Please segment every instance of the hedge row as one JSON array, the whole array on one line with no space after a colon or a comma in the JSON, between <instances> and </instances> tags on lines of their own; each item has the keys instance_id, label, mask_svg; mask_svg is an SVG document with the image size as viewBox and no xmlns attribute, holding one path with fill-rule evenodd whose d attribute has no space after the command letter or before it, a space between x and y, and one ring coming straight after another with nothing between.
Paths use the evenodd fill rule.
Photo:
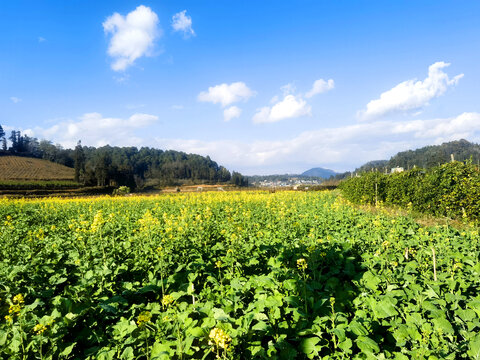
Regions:
<instances>
[{"instance_id":1,"label":"hedge row","mask_svg":"<svg viewBox=\"0 0 480 360\"><path fill-rule=\"evenodd\" d=\"M411 170L393 174L383 174L379 172L369 172L342 182L339 186L344 196L353 203L362 204L373 204L380 202L389 205L396 205L439 216L446 216L455 218L462 217L476 220L480 219L480 174L479 167L471 163L454 162L427 169L429 170L415 168Z\"/></svg>"}]
</instances>

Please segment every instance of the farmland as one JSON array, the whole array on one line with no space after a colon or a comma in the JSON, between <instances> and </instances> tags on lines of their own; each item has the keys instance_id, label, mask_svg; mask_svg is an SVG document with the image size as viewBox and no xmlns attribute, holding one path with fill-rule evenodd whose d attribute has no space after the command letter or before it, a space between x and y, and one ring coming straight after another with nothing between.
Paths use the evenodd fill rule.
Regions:
<instances>
[{"instance_id":1,"label":"farmland","mask_svg":"<svg viewBox=\"0 0 480 360\"><path fill-rule=\"evenodd\" d=\"M0 156L0 181L74 181L74 169L45 160L26 157L12 156Z\"/></svg>"},{"instance_id":2,"label":"farmland","mask_svg":"<svg viewBox=\"0 0 480 360\"><path fill-rule=\"evenodd\" d=\"M480 359L479 233L477 227L467 224L460 230L447 226L422 227L407 216L393 217L383 212L365 213L346 202L335 192L276 192L230 192L178 194L147 197L78 199L0 200L0 354L11 359L60 359L64 358L113 359L247 359L251 358L394 359Z\"/></svg>"}]
</instances>

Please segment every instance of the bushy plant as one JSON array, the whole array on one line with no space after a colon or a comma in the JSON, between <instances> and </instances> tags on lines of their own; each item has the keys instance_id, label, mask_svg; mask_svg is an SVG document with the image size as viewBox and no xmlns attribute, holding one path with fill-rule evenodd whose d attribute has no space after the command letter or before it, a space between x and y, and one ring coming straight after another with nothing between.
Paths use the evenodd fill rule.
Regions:
<instances>
[{"instance_id":1,"label":"bushy plant","mask_svg":"<svg viewBox=\"0 0 480 360\"><path fill-rule=\"evenodd\" d=\"M115 189L114 188L113 195L116 196L124 196L129 194L130 192L130 188L126 186L120 186L119 188Z\"/></svg>"},{"instance_id":2,"label":"bushy plant","mask_svg":"<svg viewBox=\"0 0 480 360\"><path fill-rule=\"evenodd\" d=\"M388 205L397 205L411 208L418 211L440 216L459 217L474 219L480 219L480 172L478 167L469 162L451 162L426 170L417 168L399 173L386 175L375 172L369 172L342 182L340 188L345 197L350 201L360 204L374 204L376 200L381 201Z\"/></svg>"}]
</instances>

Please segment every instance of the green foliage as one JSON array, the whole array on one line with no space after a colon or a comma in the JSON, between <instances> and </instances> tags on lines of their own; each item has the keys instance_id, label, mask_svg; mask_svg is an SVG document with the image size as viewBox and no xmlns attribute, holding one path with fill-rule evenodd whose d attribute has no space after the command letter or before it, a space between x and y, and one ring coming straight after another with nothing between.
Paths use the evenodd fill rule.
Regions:
<instances>
[{"instance_id":1,"label":"green foliage","mask_svg":"<svg viewBox=\"0 0 480 360\"><path fill-rule=\"evenodd\" d=\"M112 195L117 196L124 196L130 194L130 188L126 186L120 186L119 188L115 189L114 190Z\"/></svg>"},{"instance_id":2,"label":"green foliage","mask_svg":"<svg viewBox=\"0 0 480 360\"><path fill-rule=\"evenodd\" d=\"M9 359L326 359L480 359L480 300L478 289L480 246L478 229L471 227L461 232L448 226L423 228L409 218L362 213L331 192L279 192L275 193L227 192L221 193L176 194L167 196L62 200L0 200L0 355ZM435 281L432 248L436 251L435 269L438 277Z\"/></svg>"},{"instance_id":3,"label":"green foliage","mask_svg":"<svg viewBox=\"0 0 480 360\"><path fill-rule=\"evenodd\" d=\"M360 176L343 181L340 186L345 197L352 202L359 204L375 204L375 199L388 205L397 205L410 208L419 211L436 215L477 220L480 218L480 172L478 166L469 161L465 163L459 162L448 163L425 170L416 168L404 172L387 175L376 172L365 173ZM375 193L375 184L378 188Z\"/></svg>"}]
</instances>

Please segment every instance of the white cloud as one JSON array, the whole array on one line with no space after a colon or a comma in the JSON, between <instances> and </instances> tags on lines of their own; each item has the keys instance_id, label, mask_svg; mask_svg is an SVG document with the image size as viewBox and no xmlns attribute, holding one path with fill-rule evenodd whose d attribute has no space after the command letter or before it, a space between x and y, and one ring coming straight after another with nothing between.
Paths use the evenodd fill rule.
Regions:
<instances>
[{"instance_id":1,"label":"white cloud","mask_svg":"<svg viewBox=\"0 0 480 360\"><path fill-rule=\"evenodd\" d=\"M184 106L182 105L173 105L170 107L174 110L183 110L184 108Z\"/></svg>"},{"instance_id":2,"label":"white cloud","mask_svg":"<svg viewBox=\"0 0 480 360\"><path fill-rule=\"evenodd\" d=\"M216 104L220 102L223 108L233 103L241 101L245 101L256 94L243 82L233 82L235 83L227 84L225 83L208 88L208 91L204 91L200 93L197 97L199 101L204 102L210 102Z\"/></svg>"},{"instance_id":3,"label":"white cloud","mask_svg":"<svg viewBox=\"0 0 480 360\"><path fill-rule=\"evenodd\" d=\"M38 127L25 130L34 136L51 140L68 148L74 147L78 140L82 140L82 144L90 146L102 146L107 144L114 145L142 145L141 140L134 135L135 130L147 127L158 121L158 117L154 115L139 113L134 114L127 119L103 117L100 113L86 113L77 120L62 121L46 129Z\"/></svg>"},{"instance_id":4,"label":"white cloud","mask_svg":"<svg viewBox=\"0 0 480 360\"><path fill-rule=\"evenodd\" d=\"M195 36L195 33L192 27L192 20L190 16L186 15L186 10L176 13L172 18L172 26L175 32L176 31L180 31L184 33L184 36L191 36L189 35Z\"/></svg>"},{"instance_id":5,"label":"white cloud","mask_svg":"<svg viewBox=\"0 0 480 360\"><path fill-rule=\"evenodd\" d=\"M449 66L449 63L441 62L436 62L429 67L428 76L423 81L409 80L402 82L391 89L381 94L379 99L372 100L367 105L366 109L359 113L360 117L366 119L377 118L387 114L398 112L406 112L412 110L417 110L427 105L430 100L440 96L446 92L448 87L456 85L464 75L460 74L451 79L442 69Z\"/></svg>"},{"instance_id":6,"label":"white cloud","mask_svg":"<svg viewBox=\"0 0 480 360\"><path fill-rule=\"evenodd\" d=\"M254 123L270 123L279 121L284 119L291 118L295 118L303 116L311 115L311 106L307 104L305 100L300 97L291 94L284 96L283 100L276 102L272 107L266 106L259 109L252 119Z\"/></svg>"},{"instance_id":7,"label":"white cloud","mask_svg":"<svg viewBox=\"0 0 480 360\"><path fill-rule=\"evenodd\" d=\"M17 97L12 97L14 96L10 97L10 100L14 103L16 104L22 101L23 100Z\"/></svg>"},{"instance_id":8,"label":"white cloud","mask_svg":"<svg viewBox=\"0 0 480 360\"><path fill-rule=\"evenodd\" d=\"M228 122L229 121L235 118L239 118L241 114L242 110L236 106L232 106L224 110L224 120Z\"/></svg>"},{"instance_id":9,"label":"white cloud","mask_svg":"<svg viewBox=\"0 0 480 360\"><path fill-rule=\"evenodd\" d=\"M141 57L150 55L153 47L154 41L160 34L158 26L158 16L148 7L141 5L125 16L115 13L106 19L102 26L106 34L112 33L108 49L108 53L114 60L111 66L114 71L122 71L133 64L135 60Z\"/></svg>"},{"instance_id":10,"label":"white cloud","mask_svg":"<svg viewBox=\"0 0 480 360\"><path fill-rule=\"evenodd\" d=\"M43 37L38 37L38 41L39 43L44 42L47 40Z\"/></svg>"},{"instance_id":11,"label":"white cloud","mask_svg":"<svg viewBox=\"0 0 480 360\"><path fill-rule=\"evenodd\" d=\"M305 98L310 98L317 94L323 93L328 91L334 88L334 80L332 79L328 79L330 80L326 81L323 79L319 79L314 82L314 83L311 90L305 94Z\"/></svg>"},{"instance_id":12,"label":"white cloud","mask_svg":"<svg viewBox=\"0 0 480 360\"><path fill-rule=\"evenodd\" d=\"M156 146L209 156L220 164L247 174L298 172L317 166L326 166L339 170L351 170L370 160L388 159L397 152L464 138L476 142L480 142L480 113L464 113L455 117L426 120L398 121L381 121L307 131L290 138L274 141L257 140L246 142L222 140L216 141L206 141L187 139L157 139Z\"/></svg>"}]
</instances>

